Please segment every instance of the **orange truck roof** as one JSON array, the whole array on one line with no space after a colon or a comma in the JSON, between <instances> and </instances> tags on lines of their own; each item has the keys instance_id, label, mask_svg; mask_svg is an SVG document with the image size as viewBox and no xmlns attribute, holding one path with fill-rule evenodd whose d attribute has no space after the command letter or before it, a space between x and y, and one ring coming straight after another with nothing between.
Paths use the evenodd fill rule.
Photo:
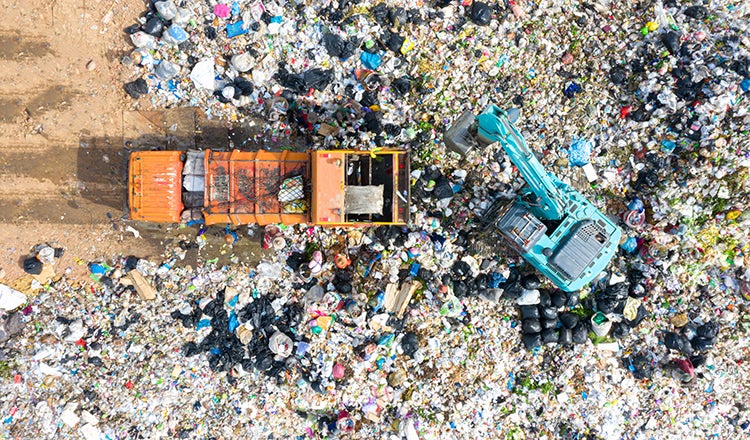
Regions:
<instances>
[{"instance_id":1,"label":"orange truck roof","mask_svg":"<svg viewBox=\"0 0 750 440\"><path fill-rule=\"evenodd\" d=\"M155 222L175 223L180 221L180 217L184 207L182 200L182 176L183 164L180 151L144 151L132 153L130 157L128 179L128 200L131 219Z\"/></svg>"}]
</instances>

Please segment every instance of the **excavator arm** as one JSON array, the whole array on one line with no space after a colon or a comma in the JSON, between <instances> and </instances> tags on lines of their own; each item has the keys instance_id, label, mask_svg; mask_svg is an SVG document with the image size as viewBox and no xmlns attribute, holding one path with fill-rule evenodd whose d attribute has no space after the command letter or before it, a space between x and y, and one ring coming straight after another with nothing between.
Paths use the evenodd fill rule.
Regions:
<instances>
[{"instance_id":1,"label":"excavator arm","mask_svg":"<svg viewBox=\"0 0 750 440\"><path fill-rule=\"evenodd\" d=\"M484 112L477 116L478 126L477 134L481 143L488 143L499 142L526 182L530 190L536 197L537 201L533 210L536 215L544 219L553 220L560 220L565 214L564 200L559 189L555 184L553 179L545 170L516 128L510 121L506 112L495 105L491 105Z\"/></svg>"},{"instance_id":2,"label":"excavator arm","mask_svg":"<svg viewBox=\"0 0 750 440\"><path fill-rule=\"evenodd\" d=\"M525 195L533 194L536 199L530 202L524 197L504 206L493 206L486 214L493 217L486 219L522 257L546 276L557 286L566 291L578 290L590 282L603 271L614 255L622 235L621 229L579 193L546 171L512 123L514 117L492 104L476 118L469 112L464 113L445 133L444 139L447 146L460 154L466 154L478 144L487 144L499 142L526 182Z\"/></svg>"}]
</instances>

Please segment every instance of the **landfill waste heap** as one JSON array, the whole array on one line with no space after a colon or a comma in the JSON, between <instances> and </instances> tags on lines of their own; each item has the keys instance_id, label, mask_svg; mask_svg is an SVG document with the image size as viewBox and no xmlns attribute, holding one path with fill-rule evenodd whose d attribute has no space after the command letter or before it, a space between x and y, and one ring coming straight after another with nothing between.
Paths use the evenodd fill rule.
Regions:
<instances>
[{"instance_id":1,"label":"landfill waste heap","mask_svg":"<svg viewBox=\"0 0 750 440\"><path fill-rule=\"evenodd\" d=\"M744 2L611 2L377 2L276 3L256 1L224 3L190 1L150 3L138 23L126 29L135 48L121 61L134 75L124 87L137 107L197 106L209 116L255 130L241 149L259 144L294 150L408 148L411 155L411 214L408 226L345 230L306 225L216 232L206 227L175 229L180 238L166 242L162 258L119 256L89 263L91 280L71 280L58 265L55 246L42 245L23 258L28 279L0 280L3 435L10 438L409 438L744 438L750 431L746 398L750 373L748 237L750 226L749 6ZM602 275L577 292L561 292L501 244L484 240L480 219L498 197L514 199L523 183L502 148L493 144L464 158L445 150L442 134L467 109L477 114L490 103L523 109L518 127L543 166L582 194L624 231L616 255ZM259 263L232 258L235 240L255 240L269 236ZM232 263L219 264L211 240L231 237L219 247Z\"/></svg>"}]
</instances>

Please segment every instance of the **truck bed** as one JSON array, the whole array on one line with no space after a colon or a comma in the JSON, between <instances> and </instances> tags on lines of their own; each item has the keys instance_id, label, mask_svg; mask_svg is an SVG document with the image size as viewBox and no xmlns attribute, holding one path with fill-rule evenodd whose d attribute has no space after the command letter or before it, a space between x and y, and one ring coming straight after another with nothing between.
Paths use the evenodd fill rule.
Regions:
<instances>
[{"instance_id":1,"label":"truck bed","mask_svg":"<svg viewBox=\"0 0 750 440\"><path fill-rule=\"evenodd\" d=\"M284 214L282 205L278 199L279 187L285 179L301 175L307 185L310 180L310 157L308 153L259 151L255 152L234 151L230 152L216 152L208 150L205 155L206 185L203 210L205 222L210 225L220 223L243 224L255 223L262 225L281 223L286 224L306 223L310 220L309 207L305 213L297 214ZM306 188L305 195L309 205L309 188Z\"/></svg>"}]
</instances>

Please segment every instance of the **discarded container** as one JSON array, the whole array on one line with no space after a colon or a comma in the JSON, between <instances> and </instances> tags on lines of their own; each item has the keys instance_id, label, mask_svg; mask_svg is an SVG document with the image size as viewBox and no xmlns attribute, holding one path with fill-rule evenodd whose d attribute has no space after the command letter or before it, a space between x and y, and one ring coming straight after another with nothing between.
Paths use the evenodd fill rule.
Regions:
<instances>
[{"instance_id":1,"label":"discarded container","mask_svg":"<svg viewBox=\"0 0 750 440\"><path fill-rule=\"evenodd\" d=\"M606 336L612 328L612 322L606 316L606 315L600 312L596 312L591 318L591 322L592 328L596 335L602 337Z\"/></svg>"}]
</instances>

